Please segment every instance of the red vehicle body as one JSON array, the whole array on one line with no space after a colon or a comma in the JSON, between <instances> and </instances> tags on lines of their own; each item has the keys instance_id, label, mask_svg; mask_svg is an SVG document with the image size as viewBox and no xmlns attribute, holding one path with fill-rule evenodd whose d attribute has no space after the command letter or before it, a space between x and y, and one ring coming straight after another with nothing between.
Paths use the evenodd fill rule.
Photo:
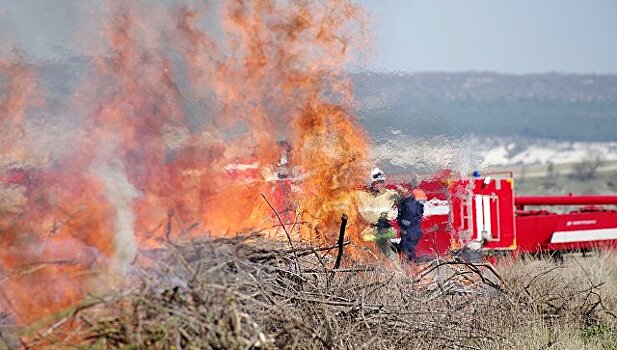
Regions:
<instances>
[{"instance_id":1,"label":"red vehicle body","mask_svg":"<svg viewBox=\"0 0 617 350\"><path fill-rule=\"evenodd\" d=\"M495 255L525 253L560 252L601 248L617 248L617 210L608 207L617 204L617 195L611 196L574 195L562 196L515 196L513 180L511 176L506 178L496 179L452 179L444 176L421 182L419 187L425 191L428 200L425 204L425 213L421 225L423 236L417 247L417 256L433 256L446 254L450 251L466 249L478 251L486 255ZM566 207L575 206L575 209L568 212L559 212L557 207ZM540 209L526 209L533 206Z\"/></svg>"}]
</instances>

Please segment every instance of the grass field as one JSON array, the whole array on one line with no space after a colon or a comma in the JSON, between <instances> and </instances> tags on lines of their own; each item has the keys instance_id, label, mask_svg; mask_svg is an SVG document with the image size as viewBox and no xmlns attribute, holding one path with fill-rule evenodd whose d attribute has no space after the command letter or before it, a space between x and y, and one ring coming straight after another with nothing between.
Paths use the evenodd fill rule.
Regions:
<instances>
[{"instance_id":1,"label":"grass field","mask_svg":"<svg viewBox=\"0 0 617 350\"><path fill-rule=\"evenodd\" d=\"M617 194L617 162L603 162L599 163L596 169L592 171L593 162L588 163L578 163L554 165L552 169L547 165L538 165L521 167L497 168L489 171L513 171L515 182L515 187L517 194L531 195L536 194Z\"/></svg>"}]
</instances>

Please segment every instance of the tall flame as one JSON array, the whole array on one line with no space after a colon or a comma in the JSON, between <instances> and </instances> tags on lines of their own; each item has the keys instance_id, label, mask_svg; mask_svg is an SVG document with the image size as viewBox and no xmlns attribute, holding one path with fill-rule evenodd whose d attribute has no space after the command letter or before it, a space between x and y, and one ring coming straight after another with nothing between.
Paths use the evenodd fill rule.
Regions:
<instances>
[{"instance_id":1,"label":"tall flame","mask_svg":"<svg viewBox=\"0 0 617 350\"><path fill-rule=\"evenodd\" d=\"M101 279L128 271L143 249L158 247L168 240L194 237L201 234L226 235L275 225L270 207L260 196L270 199L277 210L298 213L283 218L306 223L296 238L333 242L341 213L350 215L351 238L356 240L353 190L364 181L368 149L367 136L351 115L352 89L346 70L353 47L364 41L364 12L347 0L295 1L255 0L226 0L218 7L171 7L109 1L109 18L101 29L100 47L88 42L83 49L93 58L79 88L66 103L74 128L74 138L63 142L65 151L32 163L14 131L36 134L36 128L28 127L28 110L34 107L30 99L37 92L34 76L19 64L0 60L0 74L6 82L0 105L3 154L0 193L9 200L0 201L0 258L3 276L0 298L17 323L28 323L71 305L100 285ZM280 200L277 162L288 171L286 199Z\"/></svg>"}]
</instances>

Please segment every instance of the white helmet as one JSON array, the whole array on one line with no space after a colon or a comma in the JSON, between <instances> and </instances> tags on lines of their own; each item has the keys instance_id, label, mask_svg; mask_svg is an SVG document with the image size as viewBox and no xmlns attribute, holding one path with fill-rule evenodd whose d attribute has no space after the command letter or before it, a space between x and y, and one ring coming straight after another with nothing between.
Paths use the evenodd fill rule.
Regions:
<instances>
[{"instance_id":1,"label":"white helmet","mask_svg":"<svg viewBox=\"0 0 617 350\"><path fill-rule=\"evenodd\" d=\"M378 182L381 181L385 181L386 180L384 172L380 169L376 167L371 171L370 176L370 180L369 178L370 183Z\"/></svg>"}]
</instances>

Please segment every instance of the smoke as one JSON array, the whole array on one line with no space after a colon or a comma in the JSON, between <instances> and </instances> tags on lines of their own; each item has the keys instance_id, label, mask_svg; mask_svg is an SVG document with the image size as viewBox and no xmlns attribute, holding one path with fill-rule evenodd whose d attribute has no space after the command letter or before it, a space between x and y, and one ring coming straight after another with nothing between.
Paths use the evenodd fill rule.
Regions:
<instances>
[{"instance_id":1,"label":"smoke","mask_svg":"<svg viewBox=\"0 0 617 350\"><path fill-rule=\"evenodd\" d=\"M104 193L107 200L113 204L113 209L115 213L113 221L115 234L113 241L114 249L115 253L113 257L113 267L119 271L123 272L128 270L129 265L134 261L137 255L138 248L134 230L135 215L133 211L133 200L139 197L139 193L132 184L128 180L124 166L118 159L112 159L115 146L115 140L111 139L99 150L99 156L91 170L94 175L101 180Z\"/></svg>"}]
</instances>

